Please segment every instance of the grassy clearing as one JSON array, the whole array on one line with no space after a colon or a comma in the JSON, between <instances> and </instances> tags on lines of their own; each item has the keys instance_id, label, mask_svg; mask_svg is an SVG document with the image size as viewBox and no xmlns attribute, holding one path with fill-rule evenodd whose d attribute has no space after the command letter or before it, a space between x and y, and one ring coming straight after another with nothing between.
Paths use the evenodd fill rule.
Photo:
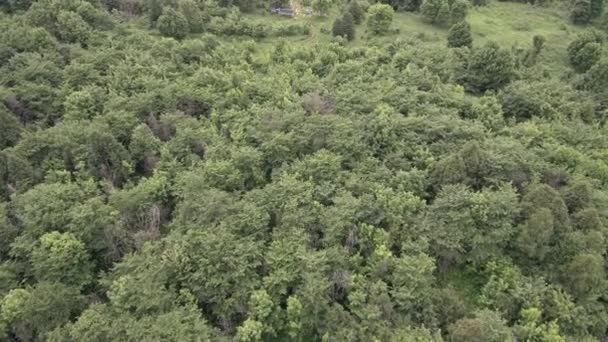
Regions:
<instances>
[{"instance_id":1,"label":"grassy clearing","mask_svg":"<svg viewBox=\"0 0 608 342\"><path fill-rule=\"evenodd\" d=\"M470 24L473 32L475 45L480 45L488 41L495 41L506 47L514 47L529 48L533 35L543 35L546 39L545 51L541 55L540 63L547 66L551 71L562 71L566 62L566 48L569 43L583 28L570 25L567 11L556 8L537 7L522 3L491 1L487 6L471 8L467 20ZM397 29L398 33L381 37L369 36L366 30L365 22L357 27L357 39L349 44L358 45L366 45L374 42L389 41L399 37L416 37L430 44L445 44L448 27L438 27L427 22L417 13L399 12L394 15L393 28ZM292 21L309 23L313 29L308 37L290 37L290 41L306 44L331 41L331 27L334 19L339 13L339 9L335 8L327 17L300 17L296 19L279 18L275 16L259 15L250 16L256 20L263 20L267 22L279 22ZM263 44L273 44L275 39L264 39Z\"/></svg>"},{"instance_id":2,"label":"grassy clearing","mask_svg":"<svg viewBox=\"0 0 608 342\"><path fill-rule=\"evenodd\" d=\"M575 35L584 29L570 25L567 12L562 10L551 8L536 7L525 4L505 2L492 2L488 7L473 8L468 17L474 36L474 42L481 43L491 40L496 41L504 46L530 47L533 35L543 35L546 39L545 49L539 62L553 70L561 70L566 63L566 48Z\"/></svg>"}]
</instances>

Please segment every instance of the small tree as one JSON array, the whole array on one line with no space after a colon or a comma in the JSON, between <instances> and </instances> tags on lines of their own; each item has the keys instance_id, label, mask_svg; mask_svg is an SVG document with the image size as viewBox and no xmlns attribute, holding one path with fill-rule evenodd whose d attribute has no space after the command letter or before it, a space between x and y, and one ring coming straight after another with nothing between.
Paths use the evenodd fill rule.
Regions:
<instances>
[{"instance_id":1,"label":"small tree","mask_svg":"<svg viewBox=\"0 0 608 342\"><path fill-rule=\"evenodd\" d=\"M332 4L332 0L313 0L312 4L312 8L321 16L325 16L331 7L333 3Z\"/></svg>"},{"instance_id":2,"label":"small tree","mask_svg":"<svg viewBox=\"0 0 608 342\"><path fill-rule=\"evenodd\" d=\"M57 28L60 39L65 42L72 43L78 43L85 44L89 37L91 29L89 25L76 13L68 11L61 11L57 17Z\"/></svg>"},{"instance_id":3,"label":"small tree","mask_svg":"<svg viewBox=\"0 0 608 342\"><path fill-rule=\"evenodd\" d=\"M187 20L184 15L169 7L165 7L163 10L163 13L158 19L157 25L159 30L162 35L175 38L176 39L181 39L185 37L189 32L189 24Z\"/></svg>"},{"instance_id":4,"label":"small tree","mask_svg":"<svg viewBox=\"0 0 608 342\"><path fill-rule=\"evenodd\" d=\"M605 282L604 278L605 272L604 263L604 259L599 255L587 253L582 253L575 256L572 260L566 267L564 274L564 284L573 295L577 298L582 299L590 296L599 295L599 291L604 287Z\"/></svg>"},{"instance_id":5,"label":"small tree","mask_svg":"<svg viewBox=\"0 0 608 342\"><path fill-rule=\"evenodd\" d=\"M514 60L510 50L502 49L494 42L489 42L484 46L474 50L461 68L457 72L456 78L470 91L478 93L482 93L488 90L497 90L510 82L514 74Z\"/></svg>"},{"instance_id":6,"label":"small tree","mask_svg":"<svg viewBox=\"0 0 608 342\"><path fill-rule=\"evenodd\" d=\"M333 25L332 32L334 36L341 36L349 40L353 40L355 36L355 29L353 17L348 11L341 17L336 18Z\"/></svg>"},{"instance_id":7,"label":"small tree","mask_svg":"<svg viewBox=\"0 0 608 342\"><path fill-rule=\"evenodd\" d=\"M354 0L349 3L347 10L348 10L352 16L354 23L358 25L362 23L365 17L365 12L358 1Z\"/></svg>"},{"instance_id":8,"label":"small tree","mask_svg":"<svg viewBox=\"0 0 608 342\"><path fill-rule=\"evenodd\" d=\"M186 19L188 23L190 32L198 33L203 31L203 16L200 9L197 4L197 3L192 0L181 0L179 3L179 10L183 15Z\"/></svg>"},{"instance_id":9,"label":"small tree","mask_svg":"<svg viewBox=\"0 0 608 342\"><path fill-rule=\"evenodd\" d=\"M567 50L570 62L574 69L580 72L584 72L597 62L601 56L601 45L603 42L602 35L598 32L592 30L578 35L569 45Z\"/></svg>"},{"instance_id":10,"label":"small tree","mask_svg":"<svg viewBox=\"0 0 608 342\"><path fill-rule=\"evenodd\" d=\"M450 8L447 0L424 0L420 8L422 15L429 21L434 24L442 24L447 22L449 18L450 14Z\"/></svg>"},{"instance_id":11,"label":"small tree","mask_svg":"<svg viewBox=\"0 0 608 342\"><path fill-rule=\"evenodd\" d=\"M504 319L496 312L485 309L485 310L475 312L474 318L463 318L450 325L448 329L449 333L450 341L457 342L483 341L490 342L500 342L512 340L512 334Z\"/></svg>"},{"instance_id":12,"label":"small tree","mask_svg":"<svg viewBox=\"0 0 608 342\"><path fill-rule=\"evenodd\" d=\"M80 241L71 233L60 233L55 231L44 235L40 238L40 245L35 248L32 254L32 265L34 274L39 281L53 281L75 286L80 287L87 285L94 279L92 272L93 268L86 250L84 244Z\"/></svg>"},{"instance_id":13,"label":"small tree","mask_svg":"<svg viewBox=\"0 0 608 342\"><path fill-rule=\"evenodd\" d=\"M591 8L591 2L588 0L576 0L572 8L570 16L573 23L575 24L582 25L587 24L591 21L592 17Z\"/></svg>"},{"instance_id":14,"label":"small tree","mask_svg":"<svg viewBox=\"0 0 608 342\"><path fill-rule=\"evenodd\" d=\"M378 35L383 34L388 32L393 21L394 11L392 7L388 5L384 4L375 4L368 9L368 14L367 25L371 32Z\"/></svg>"},{"instance_id":15,"label":"small tree","mask_svg":"<svg viewBox=\"0 0 608 342\"><path fill-rule=\"evenodd\" d=\"M451 6L450 11L450 19L452 23L457 23L463 21L466 17L468 12L469 6L469 5L468 1L464 0L454 0Z\"/></svg>"},{"instance_id":16,"label":"small tree","mask_svg":"<svg viewBox=\"0 0 608 342\"><path fill-rule=\"evenodd\" d=\"M592 18L596 18L601 16L603 12L604 8L604 0L590 0L590 15Z\"/></svg>"},{"instance_id":17,"label":"small tree","mask_svg":"<svg viewBox=\"0 0 608 342\"><path fill-rule=\"evenodd\" d=\"M162 14L163 10L163 1L161 0L146 0L145 5L146 10L149 22L151 27L153 27L156 23L159 18Z\"/></svg>"},{"instance_id":18,"label":"small tree","mask_svg":"<svg viewBox=\"0 0 608 342\"><path fill-rule=\"evenodd\" d=\"M457 47L467 47L471 48L473 40L471 33L470 25L466 21L461 21L452 26L449 31L447 39L448 47L454 48Z\"/></svg>"},{"instance_id":19,"label":"small tree","mask_svg":"<svg viewBox=\"0 0 608 342\"><path fill-rule=\"evenodd\" d=\"M400 4L400 6L398 6L399 9L412 12L417 11L421 8L420 7L422 1L420 0L399 0Z\"/></svg>"},{"instance_id":20,"label":"small tree","mask_svg":"<svg viewBox=\"0 0 608 342\"><path fill-rule=\"evenodd\" d=\"M605 92L608 88L608 59L604 58L591 67L587 73L585 73L582 85L582 88L598 92Z\"/></svg>"},{"instance_id":21,"label":"small tree","mask_svg":"<svg viewBox=\"0 0 608 342\"><path fill-rule=\"evenodd\" d=\"M542 50L544 46L546 40L544 36L540 35L537 35L533 36L533 50L535 55L539 55Z\"/></svg>"}]
</instances>

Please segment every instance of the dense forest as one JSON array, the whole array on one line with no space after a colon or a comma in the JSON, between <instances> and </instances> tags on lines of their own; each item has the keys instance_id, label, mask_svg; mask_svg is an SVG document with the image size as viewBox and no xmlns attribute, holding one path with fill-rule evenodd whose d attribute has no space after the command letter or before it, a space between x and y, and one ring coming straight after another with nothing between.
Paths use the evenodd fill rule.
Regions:
<instances>
[{"instance_id":1,"label":"dense forest","mask_svg":"<svg viewBox=\"0 0 608 342\"><path fill-rule=\"evenodd\" d=\"M604 341L608 335L608 127L608 49L605 45L608 21L602 0L532 0L517 2L490 0L278 0L0 0L0 341L43 341L270 341L535 342Z\"/></svg>"}]
</instances>

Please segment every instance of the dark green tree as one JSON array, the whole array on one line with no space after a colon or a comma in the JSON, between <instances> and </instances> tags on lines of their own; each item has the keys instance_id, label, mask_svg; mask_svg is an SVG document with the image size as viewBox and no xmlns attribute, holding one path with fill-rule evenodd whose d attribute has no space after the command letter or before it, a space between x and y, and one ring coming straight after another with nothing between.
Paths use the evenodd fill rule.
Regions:
<instances>
[{"instance_id":1,"label":"dark green tree","mask_svg":"<svg viewBox=\"0 0 608 342\"><path fill-rule=\"evenodd\" d=\"M12 146L17 143L21 134L22 128L17 118L11 113L8 110L3 104L0 104L0 124L3 128L2 127L3 132L0 136L0 150Z\"/></svg>"},{"instance_id":2,"label":"dark green tree","mask_svg":"<svg viewBox=\"0 0 608 342\"><path fill-rule=\"evenodd\" d=\"M602 53L602 46L598 43L587 43L579 50L573 55L572 54L570 60L575 70L582 73L588 70L596 63L600 60Z\"/></svg>"},{"instance_id":3,"label":"dark green tree","mask_svg":"<svg viewBox=\"0 0 608 342\"><path fill-rule=\"evenodd\" d=\"M163 10L163 5L164 1L162 0L146 0L145 3L145 7L150 24L151 28L155 26L157 21L162 14Z\"/></svg>"},{"instance_id":4,"label":"dark green tree","mask_svg":"<svg viewBox=\"0 0 608 342\"><path fill-rule=\"evenodd\" d=\"M204 28L204 20L202 12L198 5L195 1L191 0L180 0L179 3L179 11L186 19L188 23L190 32L197 33L202 32Z\"/></svg>"},{"instance_id":5,"label":"dark green tree","mask_svg":"<svg viewBox=\"0 0 608 342\"><path fill-rule=\"evenodd\" d=\"M535 55L537 55L541 52L545 45L546 39L544 36L540 35L534 35L533 38L533 50Z\"/></svg>"},{"instance_id":6,"label":"dark green tree","mask_svg":"<svg viewBox=\"0 0 608 342\"><path fill-rule=\"evenodd\" d=\"M355 37L355 28L354 24L353 17L349 12L345 12L343 16L335 19L332 29L332 34L335 36L340 36L345 38L348 40L353 40Z\"/></svg>"},{"instance_id":7,"label":"dark green tree","mask_svg":"<svg viewBox=\"0 0 608 342\"><path fill-rule=\"evenodd\" d=\"M466 17L468 12L469 6L469 2L466 0L455 0L451 3L450 8L450 22L453 23L458 23L465 20Z\"/></svg>"},{"instance_id":8,"label":"dark green tree","mask_svg":"<svg viewBox=\"0 0 608 342\"><path fill-rule=\"evenodd\" d=\"M495 42L488 42L484 46L472 50L470 54L463 64L457 71L457 79L464 85L467 90L477 93L482 93L487 90L495 90L499 89L510 82L514 75L515 68L513 56L510 51L500 48Z\"/></svg>"},{"instance_id":9,"label":"dark green tree","mask_svg":"<svg viewBox=\"0 0 608 342\"><path fill-rule=\"evenodd\" d=\"M604 0L590 0L590 13L592 18L597 18L601 16L603 14L604 10Z\"/></svg>"},{"instance_id":10,"label":"dark green tree","mask_svg":"<svg viewBox=\"0 0 608 342\"><path fill-rule=\"evenodd\" d=\"M565 268L563 274L564 284L572 294L579 299L592 298L599 295L606 285L604 260L600 255L584 253L582 253L575 256Z\"/></svg>"},{"instance_id":11,"label":"dark green tree","mask_svg":"<svg viewBox=\"0 0 608 342\"><path fill-rule=\"evenodd\" d=\"M352 15L353 20L356 25L362 24L365 18L365 12L362 7L358 0L351 0L347 7L347 11Z\"/></svg>"},{"instance_id":12,"label":"dark green tree","mask_svg":"<svg viewBox=\"0 0 608 342\"><path fill-rule=\"evenodd\" d=\"M473 41L470 26L467 22L462 21L453 25L449 30L447 39L448 43L448 47L467 47L471 48Z\"/></svg>"},{"instance_id":13,"label":"dark green tree","mask_svg":"<svg viewBox=\"0 0 608 342\"><path fill-rule=\"evenodd\" d=\"M591 9L591 0L576 0L573 4L570 15L571 19L574 24L581 25L588 24L591 20L593 16Z\"/></svg>"},{"instance_id":14,"label":"dark green tree","mask_svg":"<svg viewBox=\"0 0 608 342\"><path fill-rule=\"evenodd\" d=\"M71 287L56 283L41 282L34 287L21 288L12 290L2 299L0 313L0 324L5 326L12 336L23 341L41 341L46 340L50 332L69 322L71 318L80 313L84 306L84 298L77 288Z\"/></svg>"},{"instance_id":15,"label":"dark green tree","mask_svg":"<svg viewBox=\"0 0 608 342\"><path fill-rule=\"evenodd\" d=\"M450 18L450 6L447 0L424 0L420 7L420 11L423 16L431 23L440 25L444 24L448 22Z\"/></svg>"},{"instance_id":16,"label":"dark green tree","mask_svg":"<svg viewBox=\"0 0 608 342\"><path fill-rule=\"evenodd\" d=\"M188 34L190 30L190 26L185 16L181 13L170 7L164 7L162 13L157 22L157 26L161 34L165 36L170 37L177 39L183 39Z\"/></svg>"}]
</instances>

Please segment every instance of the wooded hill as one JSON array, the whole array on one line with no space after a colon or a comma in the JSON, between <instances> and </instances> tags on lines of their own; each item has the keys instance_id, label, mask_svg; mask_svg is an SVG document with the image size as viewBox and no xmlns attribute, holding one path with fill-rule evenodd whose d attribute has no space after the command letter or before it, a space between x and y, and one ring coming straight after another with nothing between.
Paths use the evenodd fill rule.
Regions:
<instances>
[{"instance_id":1,"label":"wooded hill","mask_svg":"<svg viewBox=\"0 0 608 342\"><path fill-rule=\"evenodd\" d=\"M527 3L452 0L397 0L384 3L329 0L302 1L294 19L271 14L270 8L295 4L241 0L10 0L1 2L0 31L0 341L399 341L506 342L600 341L608 335L606 252L608 244L608 57L605 45L606 17L601 0Z\"/></svg>"}]
</instances>

